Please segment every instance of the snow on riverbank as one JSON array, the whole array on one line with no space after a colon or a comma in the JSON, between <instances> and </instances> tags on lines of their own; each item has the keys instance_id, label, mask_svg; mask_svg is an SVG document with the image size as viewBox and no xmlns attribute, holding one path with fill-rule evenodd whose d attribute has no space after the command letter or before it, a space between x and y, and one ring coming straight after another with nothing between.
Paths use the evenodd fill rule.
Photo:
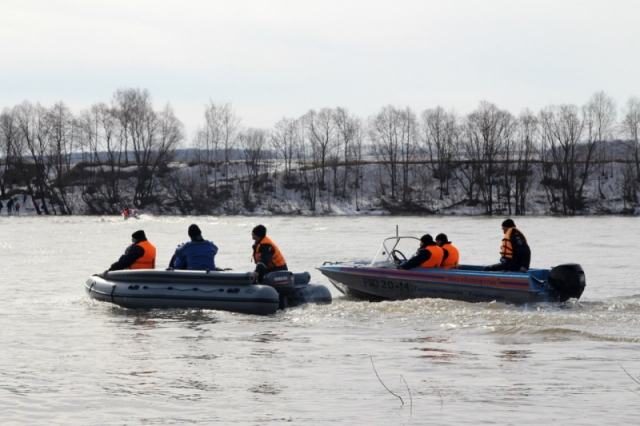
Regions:
<instances>
[{"instance_id":1,"label":"snow on riverbank","mask_svg":"<svg viewBox=\"0 0 640 426\"><path fill-rule=\"evenodd\" d=\"M314 186L312 193L300 178L300 172L294 171L297 180L295 184L283 184L283 171L275 163L270 165L270 173L262 175L263 181L260 186L254 186L249 197L243 197L242 185L246 185L246 175L242 174L241 166L230 166L228 172L229 178L224 178L219 170L215 170L206 179L204 192L191 194L188 203L184 203L184 194L192 189L186 183L176 191L166 184L157 184L154 202L138 209L140 214L167 215L245 215L249 216L288 215L316 216L321 215L341 216L360 215L485 215L485 208L481 201L469 202L466 198L466 193L460 183L452 180L447 194L441 197L437 181L431 178L412 176L411 191L407 202L403 203L390 197L389 183L381 184L380 167L374 163L363 164L358 189L346 187L345 198L336 194L340 191L321 190ZM600 215L615 214L640 215L640 207L625 200L622 193L624 186L623 164L611 163L607 168L607 174L596 174L586 182L584 190L584 208L576 214L583 215ZM22 189L15 187L0 200L0 214L31 215L38 214L33 201ZM526 198L526 215L554 215L547 193L541 183L541 176L532 176L531 187ZM82 196L82 189L78 187L65 188L65 196L74 214L92 214ZM172 163L170 168L175 178L183 182L198 174L198 166L184 163ZM122 181L120 192L121 206L114 206L119 213L124 206L133 207L133 191L131 181ZM503 206L494 201L494 216L510 216L515 214L515 208L510 212L502 199ZM327 170L326 188L331 188L334 170ZM58 214L56 206L45 198L50 214ZM344 169L338 167L337 174L344 174ZM20 212L15 211L16 203L20 203ZM212 197L213 192L219 194L217 199ZM217 192L211 190L215 185Z\"/></svg>"}]
</instances>

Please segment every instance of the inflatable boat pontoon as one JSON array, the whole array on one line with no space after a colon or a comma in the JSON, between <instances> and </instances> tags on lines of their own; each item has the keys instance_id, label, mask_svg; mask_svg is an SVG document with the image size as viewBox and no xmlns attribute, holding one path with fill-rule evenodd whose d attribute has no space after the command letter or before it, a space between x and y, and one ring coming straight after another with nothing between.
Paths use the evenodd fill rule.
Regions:
<instances>
[{"instance_id":1,"label":"inflatable boat pontoon","mask_svg":"<svg viewBox=\"0 0 640 426\"><path fill-rule=\"evenodd\" d=\"M198 271L126 270L109 272L105 277L97 274L88 278L85 285L86 292L93 299L113 303L123 307L137 309L170 308L197 308L219 310L250 314L264 315L271 314L281 309L307 303L329 304L332 300L330 291L323 285L310 284L309 272L295 273L288 271L273 272L265 276L264 284L253 284L253 276L252 272L240 273Z\"/></svg>"}]
</instances>

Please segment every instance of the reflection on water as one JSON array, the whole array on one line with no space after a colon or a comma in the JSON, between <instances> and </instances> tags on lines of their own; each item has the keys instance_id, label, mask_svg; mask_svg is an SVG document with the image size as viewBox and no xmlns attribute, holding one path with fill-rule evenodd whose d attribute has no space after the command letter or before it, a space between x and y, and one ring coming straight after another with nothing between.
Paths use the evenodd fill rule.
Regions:
<instances>
[{"instance_id":1,"label":"reflection on water","mask_svg":"<svg viewBox=\"0 0 640 426\"><path fill-rule=\"evenodd\" d=\"M263 394L276 395L281 393L287 387L280 384L274 383L263 383L256 386L249 388L249 391L254 393Z\"/></svg>"},{"instance_id":2,"label":"reflection on water","mask_svg":"<svg viewBox=\"0 0 640 426\"><path fill-rule=\"evenodd\" d=\"M291 339L284 336L286 332L282 331L270 331L267 332L256 334L248 338L247 340L255 342L264 343L278 343L286 341L291 341Z\"/></svg>"},{"instance_id":3,"label":"reflection on water","mask_svg":"<svg viewBox=\"0 0 640 426\"><path fill-rule=\"evenodd\" d=\"M525 359L530 358L530 355L534 353L529 350L505 350L500 353L501 354L495 355L499 358L504 359L508 361L519 361Z\"/></svg>"},{"instance_id":4,"label":"reflection on water","mask_svg":"<svg viewBox=\"0 0 640 426\"><path fill-rule=\"evenodd\" d=\"M436 361L449 361L456 356L455 354L448 351L449 350L434 348L416 348L420 351L427 352L427 353L419 356L420 358L424 358Z\"/></svg>"}]
</instances>

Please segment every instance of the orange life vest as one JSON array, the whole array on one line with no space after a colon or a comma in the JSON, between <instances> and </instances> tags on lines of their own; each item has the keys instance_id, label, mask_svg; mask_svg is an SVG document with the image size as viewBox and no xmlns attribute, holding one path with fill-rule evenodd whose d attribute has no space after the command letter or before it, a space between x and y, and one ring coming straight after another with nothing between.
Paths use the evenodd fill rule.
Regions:
<instances>
[{"instance_id":1,"label":"orange life vest","mask_svg":"<svg viewBox=\"0 0 640 426\"><path fill-rule=\"evenodd\" d=\"M156 249L149 241L143 241L136 244L144 249L144 255L136 260L128 269L155 269Z\"/></svg>"},{"instance_id":2,"label":"orange life vest","mask_svg":"<svg viewBox=\"0 0 640 426\"><path fill-rule=\"evenodd\" d=\"M513 253L514 253L512 244L510 239L513 229L519 232L525 240L526 243L526 238L522 232L518 229L514 227L510 227L506 232L502 241L500 252L501 257L508 259L513 258Z\"/></svg>"},{"instance_id":3,"label":"orange life vest","mask_svg":"<svg viewBox=\"0 0 640 426\"><path fill-rule=\"evenodd\" d=\"M435 268L440 267L444 256L444 252L442 248L436 245L432 245L428 246L424 246L423 250L429 251L431 255L429 259L417 267L421 268Z\"/></svg>"},{"instance_id":4,"label":"orange life vest","mask_svg":"<svg viewBox=\"0 0 640 426\"><path fill-rule=\"evenodd\" d=\"M444 269L458 269L459 261L459 252L456 247L455 247L449 243L445 243L441 248L445 249L448 253L447 259L443 259L441 266Z\"/></svg>"},{"instance_id":5,"label":"orange life vest","mask_svg":"<svg viewBox=\"0 0 640 426\"><path fill-rule=\"evenodd\" d=\"M283 266L287 263L286 262L282 254L276 245L269 238L265 236L256 244L254 252L254 262L257 263L260 256L259 248L263 244L267 244L272 246L274 250L274 253L271 260L268 265L266 265L268 271L276 267Z\"/></svg>"}]
</instances>

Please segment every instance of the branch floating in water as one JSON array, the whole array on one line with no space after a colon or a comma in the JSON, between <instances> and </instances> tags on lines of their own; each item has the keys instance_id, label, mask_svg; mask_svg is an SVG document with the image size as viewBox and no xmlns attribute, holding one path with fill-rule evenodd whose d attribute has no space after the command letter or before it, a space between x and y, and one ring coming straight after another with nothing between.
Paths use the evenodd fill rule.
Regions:
<instances>
[{"instance_id":1,"label":"branch floating in water","mask_svg":"<svg viewBox=\"0 0 640 426\"><path fill-rule=\"evenodd\" d=\"M400 399L402 404L402 406L404 406L404 402L402 398L391 391L382 381L379 375L378 374L374 364L372 356L370 355L371 362L375 373L380 382L386 390L394 396Z\"/></svg>"},{"instance_id":2,"label":"branch floating in water","mask_svg":"<svg viewBox=\"0 0 640 426\"><path fill-rule=\"evenodd\" d=\"M623 370L636 384L640 385L640 375L639 375L636 377L632 376L620 363L619 365ZM637 391L629 390L632 392L636 394L640 395Z\"/></svg>"},{"instance_id":3,"label":"branch floating in water","mask_svg":"<svg viewBox=\"0 0 640 426\"><path fill-rule=\"evenodd\" d=\"M410 388L409 388L407 383L403 376L401 374L401 380L404 381L405 384L409 394L410 398L410 408L412 408L412 397L411 393Z\"/></svg>"}]
</instances>

